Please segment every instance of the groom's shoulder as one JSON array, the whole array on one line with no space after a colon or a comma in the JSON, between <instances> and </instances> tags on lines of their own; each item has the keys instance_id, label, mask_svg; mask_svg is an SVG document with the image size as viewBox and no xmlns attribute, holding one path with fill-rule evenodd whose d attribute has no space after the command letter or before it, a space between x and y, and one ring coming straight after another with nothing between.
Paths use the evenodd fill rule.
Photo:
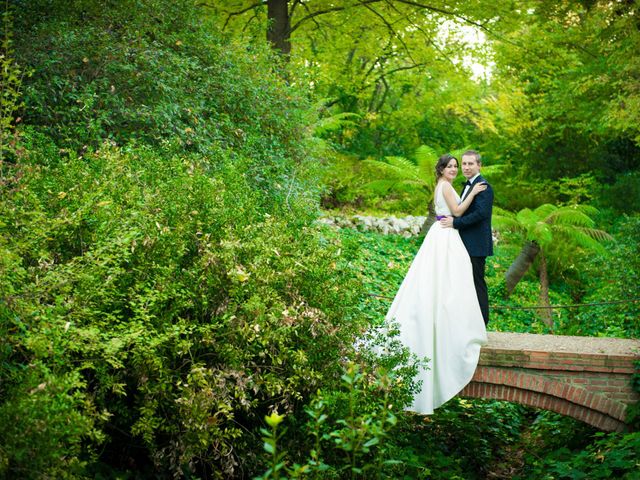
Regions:
<instances>
[{"instance_id":1,"label":"groom's shoulder","mask_svg":"<svg viewBox=\"0 0 640 480\"><path fill-rule=\"evenodd\" d=\"M478 182L486 183L490 189L491 187L491 185L486 178L481 175L480 175L477 180L477 182Z\"/></svg>"}]
</instances>

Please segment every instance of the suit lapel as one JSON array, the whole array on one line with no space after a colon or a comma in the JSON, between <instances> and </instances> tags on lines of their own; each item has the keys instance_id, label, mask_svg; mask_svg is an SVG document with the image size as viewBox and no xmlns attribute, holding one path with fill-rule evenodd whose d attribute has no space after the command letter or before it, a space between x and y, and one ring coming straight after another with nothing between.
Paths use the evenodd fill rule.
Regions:
<instances>
[{"instance_id":1,"label":"suit lapel","mask_svg":"<svg viewBox=\"0 0 640 480\"><path fill-rule=\"evenodd\" d=\"M464 200L469 194L474 185L478 182L481 182L485 180L483 178L480 174L471 184L469 187L469 188L464 196L465 197L461 197L461 201L465 201ZM464 192L464 187L463 190Z\"/></svg>"}]
</instances>

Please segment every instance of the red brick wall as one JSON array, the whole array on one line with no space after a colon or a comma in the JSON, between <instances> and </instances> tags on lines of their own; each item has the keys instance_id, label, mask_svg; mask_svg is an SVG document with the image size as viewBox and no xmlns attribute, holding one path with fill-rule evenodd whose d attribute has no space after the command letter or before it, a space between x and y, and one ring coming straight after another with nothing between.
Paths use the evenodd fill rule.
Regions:
<instances>
[{"instance_id":1,"label":"red brick wall","mask_svg":"<svg viewBox=\"0 0 640 480\"><path fill-rule=\"evenodd\" d=\"M477 370L470 384L461 392L461 396L504 400L553 411L578 419L606 431L624 430L627 405L640 401L640 395L631 388L631 380L638 357L634 354L609 354L605 350L578 354L561 351L527 351L526 347L518 346L507 348L503 345L498 348L491 346L491 339L489 345L483 348Z\"/></svg>"}]
</instances>

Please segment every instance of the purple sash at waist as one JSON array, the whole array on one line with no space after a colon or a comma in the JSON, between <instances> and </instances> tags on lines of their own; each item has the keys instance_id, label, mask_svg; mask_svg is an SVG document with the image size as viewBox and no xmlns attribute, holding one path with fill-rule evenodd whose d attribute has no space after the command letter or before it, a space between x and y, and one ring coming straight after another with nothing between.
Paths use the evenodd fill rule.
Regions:
<instances>
[{"instance_id":1,"label":"purple sash at waist","mask_svg":"<svg viewBox=\"0 0 640 480\"><path fill-rule=\"evenodd\" d=\"M438 221L447 217L447 215L436 215L436 220L438 220Z\"/></svg>"}]
</instances>

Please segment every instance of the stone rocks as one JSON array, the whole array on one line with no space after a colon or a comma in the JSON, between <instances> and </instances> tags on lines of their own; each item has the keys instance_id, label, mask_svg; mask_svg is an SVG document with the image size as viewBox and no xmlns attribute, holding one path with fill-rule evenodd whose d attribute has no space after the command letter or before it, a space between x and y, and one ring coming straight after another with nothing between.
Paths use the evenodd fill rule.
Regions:
<instances>
[{"instance_id":1,"label":"stone rocks","mask_svg":"<svg viewBox=\"0 0 640 480\"><path fill-rule=\"evenodd\" d=\"M331 216L321 217L317 222L338 228L353 228L363 232L371 231L385 234L398 234L407 237L415 236L419 234L422 226L426 220L426 216L410 216L399 218L393 216L380 218L371 216L355 215L351 217ZM499 240L498 232L494 230L492 234L494 244L497 244Z\"/></svg>"},{"instance_id":2,"label":"stone rocks","mask_svg":"<svg viewBox=\"0 0 640 480\"><path fill-rule=\"evenodd\" d=\"M399 218L393 216L381 218L371 216L355 215L351 217L328 216L322 217L318 220L321 223L339 228L354 228L360 231L372 231L384 234L399 234L408 237L419 234L422 226L426 219L424 216L410 216Z\"/></svg>"}]
</instances>

